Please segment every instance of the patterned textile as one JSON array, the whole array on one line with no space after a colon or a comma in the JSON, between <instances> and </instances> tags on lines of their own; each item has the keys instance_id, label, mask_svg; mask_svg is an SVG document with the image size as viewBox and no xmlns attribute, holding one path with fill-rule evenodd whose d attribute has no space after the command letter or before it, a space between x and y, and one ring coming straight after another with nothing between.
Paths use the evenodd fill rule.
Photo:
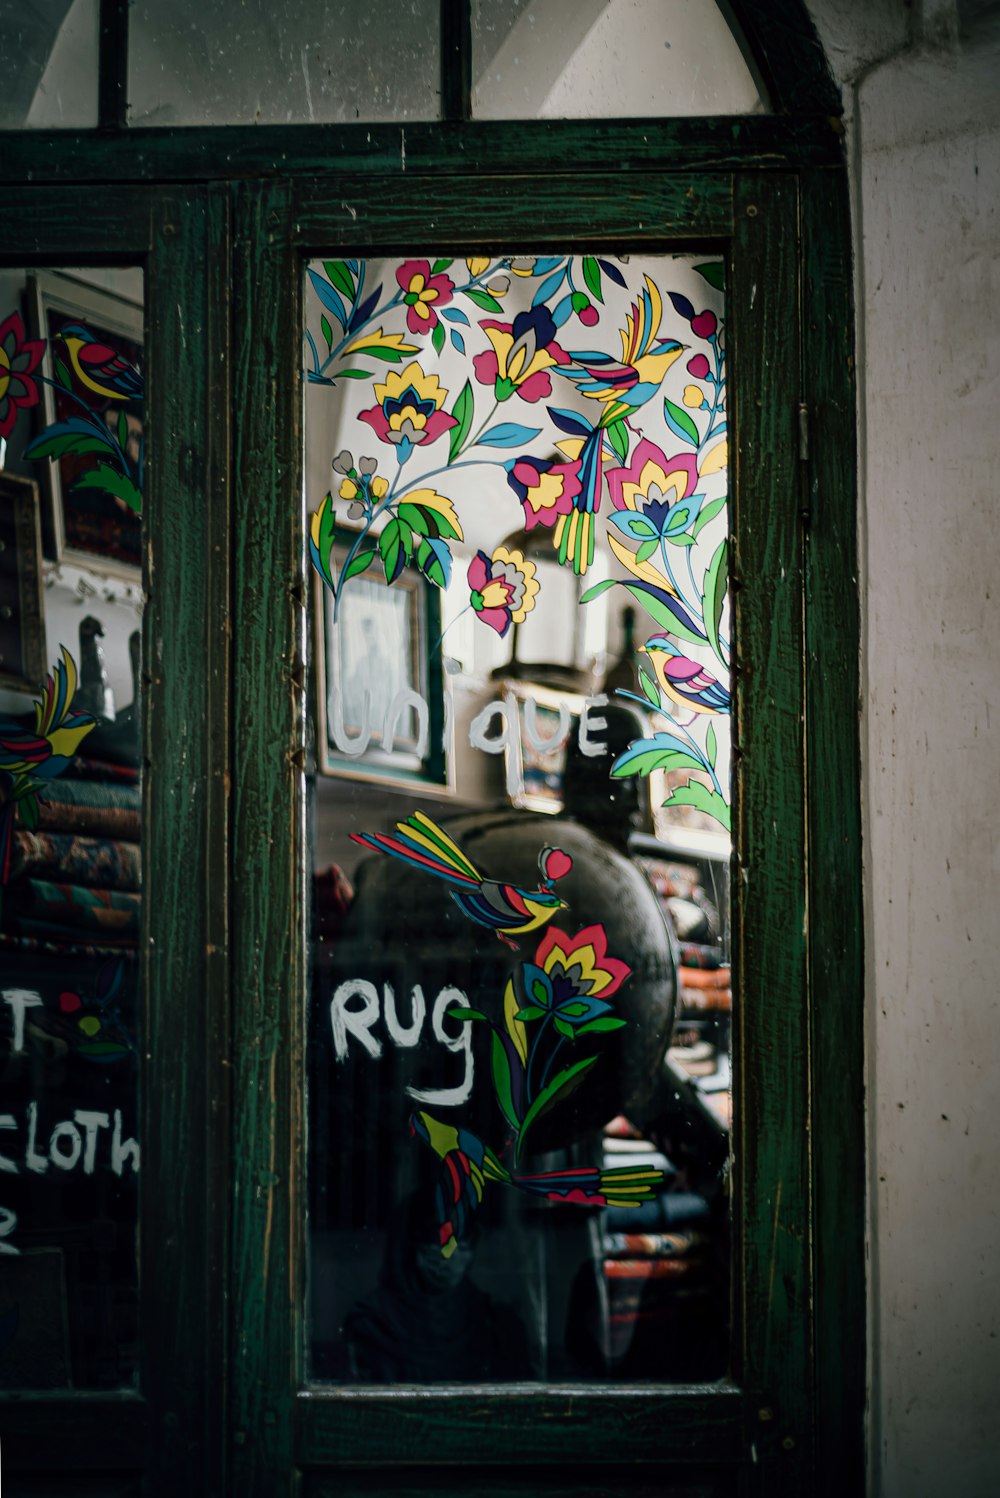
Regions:
<instances>
[{"instance_id":1,"label":"patterned textile","mask_svg":"<svg viewBox=\"0 0 1000 1498\"><path fill-rule=\"evenodd\" d=\"M11 913L25 926L25 934L45 936L38 924L43 922L64 930L99 933L102 940L111 937L137 937L140 929L141 898L137 893L89 888L77 885L30 878L8 889L7 896Z\"/></svg>"},{"instance_id":2,"label":"patterned textile","mask_svg":"<svg viewBox=\"0 0 1000 1498\"><path fill-rule=\"evenodd\" d=\"M141 807L141 795L138 785L131 783L118 783L106 784L96 779L80 779L67 774L59 778L47 793L46 798L50 803L64 803L79 806L99 808L116 808L138 812ZM78 759L74 764L74 771L80 763Z\"/></svg>"},{"instance_id":3,"label":"patterned textile","mask_svg":"<svg viewBox=\"0 0 1000 1498\"><path fill-rule=\"evenodd\" d=\"M141 831L140 811L112 806L104 807L69 803L60 797L54 797L39 802L39 827L46 831L55 831L116 839L138 843Z\"/></svg>"},{"instance_id":4,"label":"patterned textile","mask_svg":"<svg viewBox=\"0 0 1000 1498\"><path fill-rule=\"evenodd\" d=\"M141 883L140 849L136 843L44 832L33 833L19 830L13 834L11 877L40 876L60 882L87 885L102 890L138 891Z\"/></svg>"}]
</instances>

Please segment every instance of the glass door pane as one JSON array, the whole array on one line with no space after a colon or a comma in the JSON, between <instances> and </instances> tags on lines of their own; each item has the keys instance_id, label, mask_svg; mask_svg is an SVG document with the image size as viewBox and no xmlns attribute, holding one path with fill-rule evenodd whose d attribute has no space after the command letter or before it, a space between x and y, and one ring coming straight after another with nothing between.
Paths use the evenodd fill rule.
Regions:
<instances>
[{"instance_id":1,"label":"glass door pane","mask_svg":"<svg viewBox=\"0 0 1000 1498\"><path fill-rule=\"evenodd\" d=\"M729 669L726 357L723 262L712 254L623 257L514 253L496 256L314 261L306 268L306 442L314 646L313 764L308 779L313 881L312 974L308 998L309 1372L317 1380L374 1384L535 1380L691 1381L721 1377L729 1366L730 1275Z\"/></svg>"},{"instance_id":2,"label":"glass door pane","mask_svg":"<svg viewBox=\"0 0 1000 1498\"><path fill-rule=\"evenodd\" d=\"M0 282L0 567L4 584L0 618L0 1185L0 1385L5 1389L118 1389L134 1386L138 1358L138 1102L140 1035L139 941L141 917L140 655L143 603L141 560L144 402L142 272L73 270L62 272L5 271Z\"/></svg>"}]
</instances>

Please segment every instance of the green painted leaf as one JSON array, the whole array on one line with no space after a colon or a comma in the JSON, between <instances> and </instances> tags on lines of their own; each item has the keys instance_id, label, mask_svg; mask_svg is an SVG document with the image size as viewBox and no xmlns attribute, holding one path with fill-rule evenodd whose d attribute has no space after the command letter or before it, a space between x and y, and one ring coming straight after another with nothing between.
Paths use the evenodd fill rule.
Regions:
<instances>
[{"instance_id":1,"label":"green painted leaf","mask_svg":"<svg viewBox=\"0 0 1000 1498\"><path fill-rule=\"evenodd\" d=\"M408 502L400 502L397 507L397 513L400 519L407 523L416 534L425 537L433 533L429 523L430 516L428 511L422 507Z\"/></svg>"},{"instance_id":2,"label":"green painted leaf","mask_svg":"<svg viewBox=\"0 0 1000 1498\"><path fill-rule=\"evenodd\" d=\"M128 421L124 411L119 411L117 423L117 438L119 446L124 452L128 439Z\"/></svg>"},{"instance_id":3,"label":"green painted leaf","mask_svg":"<svg viewBox=\"0 0 1000 1498\"><path fill-rule=\"evenodd\" d=\"M342 261L323 261L323 268L332 285L338 289L349 301L354 301L355 287L353 278Z\"/></svg>"},{"instance_id":4,"label":"green painted leaf","mask_svg":"<svg viewBox=\"0 0 1000 1498\"><path fill-rule=\"evenodd\" d=\"M400 576L412 552L412 531L405 522L393 517L386 525L379 537L379 549L381 554L387 582L391 584Z\"/></svg>"},{"instance_id":5,"label":"green painted leaf","mask_svg":"<svg viewBox=\"0 0 1000 1498\"><path fill-rule=\"evenodd\" d=\"M376 344L351 348L350 352L355 356L362 355L375 358L387 362L398 363L402 361L403 355L398 348Z\"/></svg>"},{"instance_id":6,"label":"green painted leaf","mask_svg":"<svg viewBox=\"0 0 1000 1498\"><path fill-rule=\"evenodd\" d=\"M515 1014L514 1018L522 1022L530 1022L544 1017L546 1011L536 1006L529 1005L519 1011Z\"/></svg>"},{"instance_id":7,"label":"green painted leaf","mask_svg":"<svg viewBox=\"0 0 1000 1498\"><path fill-rule=\"evenodd\" d=\"M454 1006L449 1008L446 1012L448 1016L454 1019L464 1021L487 1021L488 1017L482 1012L470 1007Z\"/></svg>"},{"instance_id":8,"label":"green painted leaf","mask_svg":"<svg viewBox=\"0 0 1000 1498\"><path fill-rule=\"evenodd\" d=\"M704 527L714 519L725 507L728 501L728 496L724 495L705 504L699 514L692 531L693 536L697 539Z\"/></svg>"},{"instance_id":9,"label":"green painted leaf","mask_svg":"<svg viewBox=\"0 0 1000 1498\"><path fill-rule=\"evenodd\" d=\"M341 585L353 576L359 575L367 569L374 559L377 553L375 548L357 552L343 570L341 577Z\"/></svg>"},{"instance_id":10,"label":"green painted leaf","mask_svg":"<svg viewBox=\"0 0 1000 1498\"><path fill-rule=\"evenodd\" d=\"M603 1016L578 1027L577 1034L582 1035L590 1033L605 1033L627 1026L625 1020L611 1016Z\"/></svg>"},{"instance_id":11,"label":"green painted leaf","mask_svg":"<svg viewBox=\"0 0 1000 1498\"><path fill-rule=\"evenodd\" d=\"M496 1098L501 1111L508 1122L516 1131L520 1126L513 1098L509 1058L500 1036L494 1031L491 1037L491 1071Z\"/></svg>"},{"instance_id":12,"label":"green painted leaf","mask_svg":"<svg viewBox=\"0 0 1000 1498\"><path fill-rule=\"evenodd\" d=\"M720 261L701 264L693 268L714 288L720 291L724 291L725 269L724 263Z\"/></svg>"},{"instance_id":13,"label":"green painted leaf","mask_svg":"<svg viewBox=\"0 0 1000 1498\"><path fill-rule=\"evenodd\" d=\"M697 446L700 440L698 428L688 412L682 407L673 402L669 398L665 398L664 403L665 415L670 426L677 434L688 439L693 445Z\"/></svg>"},{"instance_id":14,"label":"green painted leaf","mask_svg":"<svg viewBox=\"0 0 1000 1498\"><path fill-rule=\"evenodd\" d=\"M580 597L580 603L583 604L592 601L611 587L616 586L620 580L612 578L606 579L588 588Z\"/></svg>"},{"instance_id":15,"label":"green painted leaf","mask_svg":"<svg viewBox=\"0 0 1000 1498\"><path fill-rule=\"evenodd\" d=\"M587 287L596 301L603 304L603 300L600 269L595 258L591 256L584 256L583 261L583 273Z\"/></svg>"},{"instance_id":16,"label":"green painted leaf","mask_svg":"<svg viewBox=\"0 0 1000 1498\"><path fill-rule=\"evenodd\" d=\"M453 463L460 452L471 427L474 407L474 398L470 383L467 379L450 412L458 424L449 431L449 463Z\"/></svg>"},{"instance_id":17,"label":"green painted leaf","mask_svg":"<svg viewBox=\"0 0 1000 1498\"><path fill-rule=\"evenodd\" d=\"M108 493L123 500L137 515L142 513L142 495L132 478L106 463L98 463L95 468L82 475L73 485L74 492L80 489L92 489Z\"/></svg>"},{"instance_id":18,"label":"green painted leaf","mask_svg":"<svg viewBox=\"0 0 1000 1498\"><path fill-rule=\"evenodd\" d=\"M692 806L710 816L728 831L731 831L731 817L729 805L718 792L705 786L699 782L689 781L686 785L675 790L663 804L664 807L679 806Z\"/></svg>"},{"instance_id":19,"label":"green painted leaf","mask_svg":"<svg viewBox=\"0 0 1000 1498\"><path fill-rule=\"evenodd\" d=\"M437 275L450 268L453 263L453 258L443 258L435 261L431 269L431 275Z\"/></svg>"},{"instance_id":20,"label":"green painted leaf","mask_svg":"<svg viewBox=\"0 0 1000 1498\"><path fill-rule=\"evenodd\" d=\"M559 1034L568 1039L572 1040L576 1037L572 1026L558 1016L554 1017L554 1027Z\"/></svg>"},{"instance_id":21,"label":"green painted leaf","mask_svg":"<svg viewBox=\"0 0 1000 1498\"><path fill-rule=\"evenodd\" d=\"M440 321L436 323L432 333L432 345L435 352L440 355L445 343L446 336L444 326Z\"/></svg>"},{"instance_id":22,"label":"green painted leaf","mask_svg":"<svg viewBox=\"0 0 1000 1498\"><path fill-rule=\"evenodd\" d=\"M63 387L68 390L72 390L72 378L68 369L64 362L58 358L54 358L53 362L56 378Z\"/></svg>"},{"instance_id":23,"label":"green painted leaf","mask_svg":"<svg viewBox=\"0 0 1000 1498\"><path fill-rule=\"evenodd\" d=\"M717 549L710 563L705 578L704 619L707 637L714 652L722 660L722 655L719 637L719 628L728 581L727 559L728 545L724 539Z\"/></svg>"},{"instance_id":24,"label":"green painted leaf","mask_svg":"<svg viewBox=\"0 0 1000 1498\"><path fill-rule=\"evenodd\" d=\"M37 795L31 793L18 800L18 813L24 827L29 831L33 832L38 829L40 816L40 809Z\"/></svg>"},{"instance_id":25,"label":"green painted leaf","mask_svg":"<svg viewBox=\"0 0 1000 1498\"><path fill-rule=\"evenodd\" d=\"M628 430L623 419L618 419L609 425L606 431L607 439L622 463L626 461L629 443Z\"/></svg>"},{"instance_id":26,"label":"green painted leaf","mask_svg":"<svg viewBox=\"0 0 1000 1498\"><path fill-rule=\"evenodd\" d=\"M367 378L372 375L372 371L356 368L344 368L337 371L336 378L343 378L358 379Z\"/></svg>"},{"instance_id":27,"label":"green painted leaf","mask_svg":"<svg viewBox=\"0 0 1000 1498\"><path fill-rule=\"evenodd\" d=\"M517 1144L517 1157L520 1158L527 1133L534 1122L572 1092L582 1082L589 1071L597 1062L599 1058L595 1056L576 1062L559 1072L534 1100L528 1110L521 1124L520 1135Z\"/></svg>"},{"instance_id":28,"label":"green painted leaf","mask_svg":"<svg viewBox=\"0 0 1000 1498\"><path fill-rule=\"evenodd\" d=\"M415 554L415 558L417 565L431 583L440 588L446 588L448 584L448 576L441 560L427 539L421 539Z\"/></svg>"},{"instance_id":29,"label":"green painted leaf","mask_svg":"<svg viewBox=\"0 0 1000 1498\"><path fill-rule=\"evenodd\" d=\"M69 453L80 454L99 452L107 453L111 447L110 436L108 441L103 441L98 437L89 437L74 433L65 433L47 438L43 433L41 437L29 445L24 455L32 459L47 457L57 458Z\"/></svg>"},{"instance_id":30,"label":"green painted leaf","mask_svg":"<svg viewBox=\"0 0 1000 1498\"><path fill-rule=\"evenodd\" d=\"M624 586L653 619L658 624L675 638L698 644L704 644L704 638L683 626L675 615L653 595L634 585L623 582L619 585Z\"/></svg>"},{"instance_id":31,"label":"green painted leaf","mask_svg":"<svg viewBox=\"0 0 1000 1498\"><path fill-rule=\"evenodd\" d=\"M717 756L717 742L715 730L713 724L709 723L706 736L706 750L708 761L712 768L715 768Z\"/></svg>"},{"instance_id":32,"label":"green painted leaf","mask_svg":"<svg viewBox=\"0 0 1000 1498\"><path fill-rule=\"evenodd\" d=\"M641 664L638 673L638 680L640 689L648 702L657 709L660 705L660 695L658 686L655 680Z\"/></svg>"},{"instance_id":33,"label":"green painted leaf","mask_svg":"<svg viewBox=\"0 0 1000 1498\"><path fill-rule=\"evenodd\" d=\"M653 538L645 541L640 546L636 554L636 561L640 564L645 561L659 551L659 540L657 536Z\"/></svg>"},{"instance_id":34,"label":"green painted leaf","mask_svg":"<svg viewBox=\"0 0 1000 1498\"><path fill-rule=\"evenodd\" d=\"M332 328L328 318L323 314L320 321L321 331L327 345L328 350L331 348L333 339Z\"/></svg>"},{"instance_id":35,"label":"green painted leaf","mask_svg":"<svg viewBox=\"0 0 1000 1498\"><path fill-rule=\"evenodd\" d=\"M704 765L699 759L679 751L662 749L646 751L629 757L628 761L614 767L610 773L614 778L627 778L633 776L647 776L654 770L674 771L683 769L704 770Z\"/></svg>"},{"instance_id":36,"label":"green painted leaf","mask_svg":"<svg viewBox=\"0 0 1000 1498\"><path fill-rule=\"evenodd\" d=\"M464 295L482 310L499 314L503 309L500 303L488 293L479 289L464 289Z\"/></svg>"}]
</instances>

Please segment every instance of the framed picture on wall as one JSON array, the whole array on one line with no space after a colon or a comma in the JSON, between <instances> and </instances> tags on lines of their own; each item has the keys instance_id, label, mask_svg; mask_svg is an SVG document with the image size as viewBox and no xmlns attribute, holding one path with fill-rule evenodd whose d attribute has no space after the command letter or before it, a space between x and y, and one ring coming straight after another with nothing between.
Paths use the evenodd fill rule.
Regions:
<instances>
[{"instance_id":1,"label":"framed picture on wall","mask_svg":"<svg viewBox=\"0 0 1000 1498\"><path fill-rule=\"evenodd\" d=\"M375 566L363 575L352 577L343 592L335 620L333 598L316 576L317 604L317 767L320 772L400 786L419 785L424 792L452 794L451 756L445 741L445 709L441 643L441 614L439 592L414 571L404 573L390 587ZM347 546L334 549L337 569L345 565Z\"/></svg>"},{"instance_id":2,"label":"framed picture on wall","mask_svg":"<svg viewBox=\"0 0 1000 1498\"><path fill-rule=\"evenodd\" d=\"M0 472L0 686L34 693L44 681L47 670L41 561L42 553L39 493L34 481Z\"/></svg>"},{"instance_id":3,"label":"framed picture on wall","mask_svg":"<svg viewBox=\"0 0 1000 1498\"><path fill-rule=\"evenodd\" d=\"M143 365L143 305L74 278L54 273L40 273L29 280L29 313L33 335L45 341L40 432L26 450L26 457L38 459L46 507L43 530L46 553L57 559L120 576L137 576L141 566L141 496L144 452Z\"/></svg>"}]
</instances>

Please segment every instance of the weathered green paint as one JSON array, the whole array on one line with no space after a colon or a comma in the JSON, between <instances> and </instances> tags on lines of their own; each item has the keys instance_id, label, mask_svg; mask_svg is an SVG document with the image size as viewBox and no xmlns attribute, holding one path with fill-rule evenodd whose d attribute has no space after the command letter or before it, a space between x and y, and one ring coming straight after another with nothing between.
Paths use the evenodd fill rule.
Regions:
<instances>
[{"instance_id":1,"label":"weathered green paint","mask_svg":"<svg viewBox=\"0 0 1000 1498\"><path fill-rule=\"evenodd\" d=\"M305 853L302 786L304 699L301 479L300 290L291 249L287 188L272 186L241 191L236 199L233 343L234 414L233 775L232 863L234 1148L233 1152L231 1417L232 1481L241 1495L275 1495L295 1488L290 1462L294 1392L299 1376L303 1120L302 1028L305 985Z\"/></svg>"},{"instance_id":2,"label":"weathered green paint","mask_svg":"<svg viewBox=\"0 0 1000 1498\"><path fill-rule=\"evenodd\" d=\"M828 1498L864 1490L865 1328L863 1002L863 936L859 885L861 867L859 705L860 626L856 527L853 500L855 486L854 343L847 185L840 175L811 174L804 184L802 226L804 359L810 435L809 520L806 542L806 643L807 797L812 896L809 911L810 1013L814 1062L812 1077L816 1390L818 1495Z\"/></svg>"},{"instance_id":3,"label":"weathered green paint","mask_svg":"<svg viewBox=\"0 0 1000 1498\"><path fill-rule=\"evenodd\" d=\"M547 1492L602 1493L626 1438L631 1460L615 1487L636 1497L862 1491L863 1287L862 993L853 402L848 237L836 107L799 5L738 7L782 115L741 120L437 124L208 130L2 133L0 147L4 233L0 264L142 263L147 271L152 476L147 514L147 986L149 1059L144 1077L142 1394L0 1397L5 1468L34 1469L31 1492L62 1493L72 1471L81 1493L127 1491L143 1470L146 1494L373 1494L482 1493L501 1498L523 1486L524 1464L545 1466ZM729 257L734 459L739 861L735 923L740 983L735 1161L737 1335L733 1385L702 1389L347 1391L303 1388L303 1014L306 892L301 787L304 697L299 345L301 261L309 251L473 250L530 244L723 248ZM810 463L798 460L798 400L810 404Z\"/></svg>"},{"instance_id":4,"label":"weathered green paint","mask_svg":"<svg viewBox=\"0 0 1000 1498\"><path fill-rule=\"evenodd\" d=\"M731 233L731 179L727 174L709 178L644 171L618 183L598 171L533 176L526 172L469 179L408 171L373 191L370 178L338 174L334 193L326 181L295 183L293 201L295 243L302 251L321 253L332 245L350 244L357 253L387 253L402 245L418 245L425 254L439 246L453 250L456 242L478 251L517 243L539 248L581 240L594 247L658 246L668 239L696 239L700 245ZM539 218L538 201L544 201L545 213Z\"/></svg>"},{"instance_id":5,"label":"weathered green paint","mask_svg":"<svg viewBox=\"0 0 1000 1498\"><path fill-rule=\"evenodd\" d=\"M427 1466L388 1476L353 1471L341 1474L334 1479L317 1476L307 1480L304 1489L305 1498L401 1498L441 1498L444 1484L452 1491L448 1474ZM475 1498L523 1498L526 1492L544 1491L545 1498L610 1498L607 1476L565 1460L560 1472L545 1472L542 1486L532 1488L523 1471L478 1466L476 1479ZM627 1489L629 1498L728 1498L732 1491L732 1475L723 1468L699 1467L682 1470L661 1468L629 1474Z\"/></svg>"},{"instance_id":6,"label":"weathered green paint","mask_svg":"<svg viewBox=\"0 0 1000 1498\"><path fill-rule=\"evenodd\" d=\"M781 169L804 164L835 166L841 161L841 125L826 118L760 116L638 120L629 122L560 120L529 122L472 121L468 123L201 127L129 130L102 137L88 131L0 131L0 180L47 182L115 181L121 183L277 178L281 180L330 175L332 171L383 177L431 171L440 176L490 172L601 170L611 179L634 170L672 168L711 172L743 168Z\"/></svg>"},{"instance_id":7,"label":"weathered green paint","mask_svg":"<svg viewBox=\"0 0 1000 1498\"><path fill-rule=\"evenodd\" d=\"M734 1141L737 1220L742 1222L741 1272L743 1361L738 1380L757 1392L771 1418L762 1421L757 1440L766 1492L792 1495L809 1491L811 1428L809 1229L805 811L802 765L804 722L802 646L803 591L797 417L800 366L797 333L797 183L789 178L738 184L729 301L733 428L736 434L732 509L735 660L736 842L733 919L738 1019L735 1036Z\"/></svg>"},{"instance_id":8,"label":"weathered green paint","mask_svg":"<svg viewBox=\"0 0 1000 1498\"><path fill-rule=\"evenodd\" d=\"M148 1053L144 1085L141 1217L143 1389L156 1412L149 1453L161 1492L208 1491L215 1470L224 1378L221 1269L227 1219L215 1206L227 1187L228 1145L224 1106L227 1021L227 873L228 867L226 745L228 727L225 624L228 602L227 494L228 438L225 409L211 385L227 373L226 205L201 190L166 194L156 204L147 288L150 434L150 481L144 524L148 602L144 621L146 845L144 896L148 941L144 956L145 1029Z\"/></svg>"},{"instance_id":9,"label":"weathered green paint","mask_svg":"<svg viewBox=\"0 0 1000 1498\"><path fill-rule=\"evenodd\" d=\"M685 1464L697 1461L734 1467L748 1460L754 1415L744 1396L732 1388L705 1386L672 1390L581 1385L569 1389L423 1390L417 1398L397 1390L312 1390L298 1398L297 1458L302 1467L357 1466L376 1462L387 1467L410 1467L433 1460L454 1464L468 1463L470 1450L483 1465L505 1463L548 1467L565 1465L568 1457L600 1467L673 1460Z\"/></svg>"}]
</instances>

